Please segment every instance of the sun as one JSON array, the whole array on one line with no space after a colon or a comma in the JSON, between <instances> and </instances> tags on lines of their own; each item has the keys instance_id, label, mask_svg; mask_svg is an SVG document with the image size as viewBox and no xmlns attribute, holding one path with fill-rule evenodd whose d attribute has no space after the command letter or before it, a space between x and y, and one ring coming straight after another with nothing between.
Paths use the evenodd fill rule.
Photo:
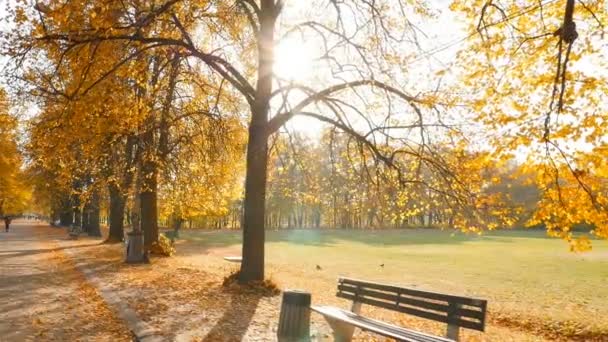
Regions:
<instances>
[{"instance_id":1,"label":"sun","mask_svg":"<svg viewBox=\"0 0 608 342\"><path fill-rule=\"evenodd\" d=\"M314 47L305 41L293 38L284 38L275 48L275 60L273 69L276 76L282 79L286 79L292 81L298 81L311 78L313 73L314 51Z\"/></svg>"}]
</instances>

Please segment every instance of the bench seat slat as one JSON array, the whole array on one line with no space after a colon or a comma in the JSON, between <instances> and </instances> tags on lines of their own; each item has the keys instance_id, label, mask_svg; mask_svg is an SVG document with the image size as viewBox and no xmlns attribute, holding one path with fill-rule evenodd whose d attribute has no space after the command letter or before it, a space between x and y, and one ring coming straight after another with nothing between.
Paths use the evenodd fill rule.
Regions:
<instances>
[{"instance_id":1,"label":"bench seat slat","mask_svg":"<svg viewBox=\"0 0 608 342\"><path fill-rule=\"evenodd\" d=\"M442 315L438 313L420 310L414 308L402 306L399 306L393 303L388 303L370 298L364 297L359 297L349 294L343 294L339 297L346 299L359 302L363 304L373 305L374 306L409 314L424 318L433 320L445 323L448 323L447 315Z\"/></svg>"},{"instance_id":2,"label":"bench seat slat","mask_svg":"<svg viewBox=\"0 0 608 342\"><path fill-rule=\"evenodd\" d=\"M379 290L383 291L399 293L412 296L436 300L454 302L456 303L474 307L482 307L486 305L486 300L457 296L417 290L390 285L374 283L350 278L339 278L339 284L352 285L366 288Z\"/></svg>"},{"instance_id":3,"label":"bench seat slat","mask_svg":"<svg viewBox=\"0 0 608 342\"><path fill-rule=\"evenodd\" d=\"M449 324L452 323L462 327L475 330L484 331L484 322L478 322L456 318L448 319L447 313L446 315L429 311L420 310L412 307L395 305L395 303L390 303L366 297L360 297L350 294L339 294L339 297L362 303L403 313L410 314L415 316L432 320Z\"/></svg>"},{"instance_id":4,"label":"bench seat slat","mask_svg":"<svg viewBox=\"0 0 608 342\"><path fill-rule=\"evenodd\" d=\"M339 308L327 306L312 306L311 309L326 317L347 323L357 327L363 330L372 332L384 336L407 342L453 342L453 340L416 331L400 327L387 323L361 316Z\"/></svg>"},{"instance_id":5,"label":"bench seat slat","mask_svg":"<svg viewBox=\"0 0 608 342\"><path fill-rule=\"evenodd\" d=\"M342 284L338 285L339 292L335 295L339 297L351 299L352 294L358 298L367 297L384 300L392 304L408 305L430 310L436 311L447 314L451 309L447 302L442 303L430 302L409 297L400 296L397 294L375 291L367 288L359 288L349 285L343 285ZM461 317L466 317L482 321L485 315L482 311L460 307L455 310L455 314ZM390 310L393 306L388 305L391 307L385 307Z\"/></svg>"},{"instance_id":6,"label":"bench seat slat","mask_svg":"<svg viewBox=\"0 0 608 342\"><path fill-rule=\"evenodd\" d=\"M381 299L394 303L398 302L436 311L448 312L449 308L447 304L442 304L424 301L407 297L403 297L395 293L385 293L366 288L359 288L347 285L339 285L338 290L342 293L338 293L337 296L341 296L343 292L349 296L350 294Z\"/></svg>"},{"instance_id":7,"label":"bench seat slat","mask_svg":"<svg viewBox=\"0 0 608 342\"><path fill-rule=\"evenodd\" d=\"M376 306L383 308L445 323L452 324L465 328L481 331L485 331L485 321L487 302L486 300L456 296L410 289L396 286L369 282L348 278L339 278L337 296L343 298Z\"/></svg>"}]
</instances>

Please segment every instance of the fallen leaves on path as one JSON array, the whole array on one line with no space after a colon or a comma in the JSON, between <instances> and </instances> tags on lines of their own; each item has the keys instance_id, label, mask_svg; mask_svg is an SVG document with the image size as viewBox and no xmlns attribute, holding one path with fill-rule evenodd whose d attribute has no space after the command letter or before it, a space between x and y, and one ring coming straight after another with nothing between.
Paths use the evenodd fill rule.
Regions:
<instances>
[{"instance_id":1,"label":"fallen leaves on path","mask_svg":"<svg viewBox=\"0 0 608 342\"><path fill-rule=\"evenodd\" d=\"M90 245L90 239L76 242L87 246L77 250L77 258L95 266L101 266L97 275L114 288L117 294L127 302L141 318L156 327L170 339L179 338L184 341L262 341L275 340L281 296L266 296L258 291L247 291L230 281L236 269L235 265L222 262L221 257L205 252L188 251L187 257L180 255L185 243L181 244L176 256L169 258L153 258L151 264L131 265L123 263L124 253L122 245ZM505 341L581 340L600 341L603 336L590 335L583 332L579 334L576 329L570 335L562 328L556 330L540 321L519 324L518 318L507 319L497 313L491 312L486 333L462 330L461 337L467 341ZM302 273L286 272L269 264L267 273L277 280L280 287L301 288L311 292L315 303L347 308L351 304L335 297L335 282L329 283L325 280ZM438 335L445 334L445 324L425 320L364 305L362 314L401 326ZM331 341L331 330L322 317L313 313L311 330L316 341ZM360 331L355 337L355 341L384 341L384 339Z\"/></svg>"},{"instance_id":2,"label":"fallen leaves on path","mask_svg":"<svg viewBox=\"0 0 608 342\"><path fill-rule=\"evenodd\" d=\"M52 314L41 313L43 316L33 318L33 325L37 330L37 336L45 340L70 341L132 341L130 331L107 305L95 288L86 281L83 274L76 270L73 262L61 251L57 249L57 245L52 242L46 242L47 247L52 251L46 260L55 271L51 276L60 277L59 281L63 283L66 291L57 294L53 301L59 305Z\"/></svg>"}]
</instances>

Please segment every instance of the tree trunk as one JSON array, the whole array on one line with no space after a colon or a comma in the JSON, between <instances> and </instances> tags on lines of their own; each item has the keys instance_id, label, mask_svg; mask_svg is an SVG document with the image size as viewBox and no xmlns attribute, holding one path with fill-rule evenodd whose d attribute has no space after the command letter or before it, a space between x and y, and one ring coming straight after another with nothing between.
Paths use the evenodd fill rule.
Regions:
<instances>
[{"instance_id":1,"label":"tree trunk","mask_svg":"<svg viewBox=\"0 0 608 342\"><path fill-rule=\"evenodd\" d=\"M59 215L60 217L60 225L63 226L67 226L65 227L72 225L73 221L73 215L69 200L62 202L61 209L61 211Z\"/></svg>"},{"instance_id":2,"label":"tree trunk","mask_svg":"<svg viewBox=\"0 0 608 342\"><path fill-rule=\"evenodd\" d=\"M100 222L100 200L98 192L94 192L92 195L89 206L87 217L87 231L89 236L101 237Z\"/></svg>"},{"instance_id":3,"label":"tree trunk","mask_svg":"<svg viewBox=\"0 0 608 342\"><path fill-rule=\"evenodd\" d=\"M85 205L82 211L81 218L82 216L82 224L81 222L82 231L88 233L89 229L89 210L88 205Z\"/></svg>"},{"instance_id":4,"label":"tree trunk","mask_svg":"<svg viewBox=\"0 0 608 342\"><path fill-rule=\"evenodd\" d=\"M140 213L141 226L144 233L144 247L146 251L150 249L151 245L158 240L159 234L158 224L157 193L157 176L155 171L146 172L142 191L140 194L140 205L141 215Z\"/></svg>"},{"instance_id":5,"label":"tree trunk","mask_svg":"<svg viewBox=\"0 0 608 342\"><path fill-rule=\"evenodd\" d=\"M243 248L242 252L243 260L241 265L240 282L246 282L264 279L264 251L265 231L264 227L265 219L265 197L267 158L267 147L266 134L262 127L251 125L249 132L249 141L247 155L246 184L244 208L245 208L243 227Z\"/></svg>"},{"instance_id":6,"label":"tree trunk","mask_svg":"<svg viewBox=\"0 0 608 342\"><path fill-rule=\"evenodd\" d=\"M60 219L60 215L59 211L55 208L54 207L51 211L50 215L51 225L53 225L54 226L56 221Z\"/></svg>"},{"instance_id":7,"label":"tree trunk","mask_svg":"<svg viewBox=\"0 0 608 342\"><path fill-rule=\"evenodd\" d=\"M151 127L154 123L153 118L149 118L149 127L142 137L142 141L141 170L138 180L141 187L139 189L140 211L139 216L141 226L144 236L144 251L149 251L153 243L158 241L159 232L158 227L157 192L157 179L158 175L157 166L157 157L155 146L155 138L153 129Z\"/></svg>"},{"instance_id":8,"label":"tree trunk","mask_svg":"<svg viewBox=\"0 0 608 342\"><path fill-rule=\"evenodd\" d=\"M75 206L74 208L73 206L73 224L78 227L82 227L82 214L79 206Z\"/></svg>"},{"instance_id":9,"label":"tree trunk","mask_svg":"<svg viewBox=\"0 0 608 342\"><path fill-rule=\"evenodd\" d=\"M274 29L277 9L273 0L261 0L260 29L258 39L258 80L251 112L252 116L249 128L249 136L247 154L243 233L242 261L239 278L239 283L246 283L252 281L260 281L264 279L265 205L265 198L267 174L268 147L267 143L268 135L268 115L270 98L272 90L272 77L274 37Z\"/></svg>"},{"instance_id":10,"label":"tree trunk","mask_svg":"<svg viewBox=\"0 0 608 342\"><path fill-rule=\"evenodd\" d=\"M113 243L122 242L124 238L124 224L125 206L126 202L124 197L121 193L119 187L113 184L109 184L110 203L109 207L110 211L109 234L106 242Z\"/></svg>"},{"instance_id":11,"label":"tree trunk","mask_svg":"<svg viewBox=\"0 0 608 342\"><path fill-rule=\"evenodd\" d=\"M335 229L337 228L337 196L334 191L332 200L333 208L333 223L332 228Z\"/></svg>"},{"instance_id":12,"label":"tree trunk","mask_svg":"<svg viewBox=\"0 0 608 342\"><path fill-rule=\"evenodd\" d=\"M174 229L173 234L171 239L173 243L178 237L179 239L179 232L181 228L182 224L184 220L181 218L179 217L175 219L174 225Z\"/></svg>"}]
</instances>

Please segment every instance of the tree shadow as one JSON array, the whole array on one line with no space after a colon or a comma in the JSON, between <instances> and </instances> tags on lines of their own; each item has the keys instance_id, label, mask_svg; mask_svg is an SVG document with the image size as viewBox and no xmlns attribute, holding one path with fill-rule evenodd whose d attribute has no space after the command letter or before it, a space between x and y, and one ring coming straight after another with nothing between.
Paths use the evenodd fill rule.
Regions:
<instances>
[{"instance_id":1,"label":"tree shadow","mask_svg":"<svg viewBox=\"0 0 608 342\"><path fill-rule=\"evenodd\" d=\"M67 246L58 247L54 248L26 249L21 250L17 249L8 250L0 252L0 260L27 256L29 255L33 255L46 253L53 252L70 249L84 249L90 247L96 246L100 244L99 242L94 242L96 243ZM15 241L14 239L10 241Z\"/></svg>"},{"instance_id":2,"label":"tree shadow","mask_svg":"<svg viewBox=\"0 0 608 342\"><path fill-rule=\"evenodd\" d=\"M81 336L94 336L99 333L94 326L83 326L80 320L70 320L62 321L57 327L54 323L59 317L73 315L78 309L78 299L71 296L71 292L62 290L78 291L79 286L82 282L82 275L79 270L73 269L68 265L62 266L34 266L28 263L24 264L2 263L0 267L1 271L13 274L4 274L0 280L0 316L2 320L0 324L0 335L4 335L0 340L40 340L40 336L30 336L33 329L34 333L39 327L36 322L43 321L47 325L43 328L49 335L45 337L53 340L52 336L56 337L68 331L78 331ZM102 262L97 262L94 266L107 272ZM74 295L80 293L75 291Z\"/></svg>"},{"instance_id":3,"label":"tree shadow","mask_svg":"<svg viewBox=\"0 0 608 342\"><path fill-rule=\"evenodd\" d=\"M513 237L532 238L543 238L539 232L511 231L504 233L489 232L481 235L450 230L424 229L418 229L355 230L329 229L300 229L270 230L266 232L266 243L286 243L296 245L319 247L334 247L346 242L359 243L376 247L383 247L417 245L456 245L479 241L487 241L505 243L514 243ZM181 234L182 247L178 239L178 253L183 255L198 254L203 254L211 249L236 246L240 246L242 242L242 231L190 231L184 230Z\"/></svg>"},{"instance_id":4,"label":"tree shadow","mask_svg":"<svg viewBox=\"0 0 608 342\"><path fill-rule=\"evenodd\" d=\"M203 341L241 341L246 333L252 320L262 296L261 294L244 293L240 293L236 291L231 291L230 302L221 317L203 339Z\"/></svg>"}]
</instances>

